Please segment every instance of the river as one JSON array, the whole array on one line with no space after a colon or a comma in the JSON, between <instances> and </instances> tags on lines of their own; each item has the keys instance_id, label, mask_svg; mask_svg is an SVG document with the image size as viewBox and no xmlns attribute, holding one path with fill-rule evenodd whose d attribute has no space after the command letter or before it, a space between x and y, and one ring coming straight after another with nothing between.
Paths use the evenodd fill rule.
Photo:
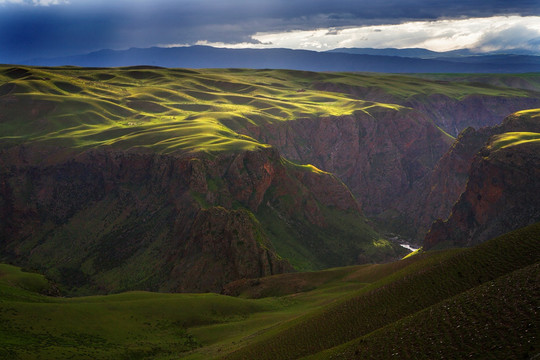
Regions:
<instances>
[{"instance_id":1,"label":"river","mask_svg":"<svg viewBox=\"0 0 540 360\"><path fill-rule=\"evenodd\" d=\"M420 248L415 248L412 246L408 244L401 244L399 245L411 251L412 252L413 252L419 249Z\"/></svg>"}]
</instances>

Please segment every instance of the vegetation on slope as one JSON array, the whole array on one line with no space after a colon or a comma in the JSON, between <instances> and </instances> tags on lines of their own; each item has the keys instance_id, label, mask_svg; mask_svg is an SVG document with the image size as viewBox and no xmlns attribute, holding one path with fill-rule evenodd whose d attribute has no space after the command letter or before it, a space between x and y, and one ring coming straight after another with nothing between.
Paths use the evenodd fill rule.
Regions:
<instances>
[{"instance_id":1,"label":"vegetation on slope","mask_svg":"<svg viewBox=\"0 0 540 360\"><path fill-rule=\"evenodd\" d=\"M362 289L356 294L352 294L341 301L289 323L264 335L257 341L223 358L229 359L244 359L256 357L262 359L294 359L303 357L367 335L447 299L537 262L540 257L540 244L537 239L540 232L540 223L531 226L497 238L474 248L434 253L429 256L419 255L422 259L399 271ZM479 318L477 330L483 326ZM489 339L490 346L496 340ZM493 337L502 336L494 332ZM409 351L421 351L420 348Z\"/></svg>"},{"instance_id":2,"label":"vegetation on slope","mask_svg":"<svg viewBox=\"0 0 540 360\"><path fill-rule=\"evenodd\" d=\"M540 264L537 263L503 276L436 304L412 315L344 345L306 358L311 360L320 359L389 359L393 357L421 359L465 358L484 359L532 359L540 354L538 331L540 324L538 313L538 299L540 295Z\"/></svg>"},{"instance_id":3,"label":"vegetation on slope","mask_svg":"<svg viewBox=\"0 0 540 360\"><path fill-rule=\"evenodd\" d=\"M491 150L496 150L507 147L519 145L527 143L536 142L540 141L540 133L528 132L508 132L503 134L497 135L490 141L489 148Z\"/></svg>"},{"instance_id":4,"label":"vegetation on slope","mask_svg":"<svg viewBox=\"0 0 540 360\"><path fill-rule=\"evenodd\" d=\"M215 152L256 148L264 145L235 131L247 126L305 118L346 115L358 111L370 113L381 108L400 110L402 106L359 99L353 88L378 90L382 98L390 98L398 101L419 95L441 94L457 100L469 95L504 96L529 96L529 91L500 86L486 86L481 84L457 82L451 83L402 75L384 75L341 73L320 73L280 70L191 70L142 67L108 69L5 67L0 68L0 92L3 128L0 137L4 142L40 142L84 149L99 146L111 146L124 149L137 148L166 153L190 150Z\"/></svg>"},{"instance_id":5,"label":"vegetation on slope","mask_svg":"<svg viewBox=\"0 0 540 360\"><path fill-rule=\"evenodd\" d=\"M312 311L395 271L409 263L400 262L380 265L355 266L308 273L285 274L269 278L271 293L281 292L280 297L267 297L257 300L244 299L214 294L163 294L143 292L131 292L113 295L72 298L48 297L36 292L50 285L42 275L22 272L17 268L7 265L0 266L0 357L19 359L31 359L41 356L47 358L65 358L71 356L79 358L98 359L175 358L206 359L234 349L253 339L254 334L264 332L278 324L288 321L302 314ZM289 285L303 281L306 287L283 292L282 285ZM40 287L25 288L27 279L39 279ZM246 298L262 298L257 296L242 295ZM267 278L260 278L261 283L267 283Z\"/></svg>"},{"instance_id":6,"label":"vegetation on slope","mask_svg":"<svg viewBox=\"0 0 540 360\"><path fill-rule=\"evenodd\" d=\"M41 295L57 293L57 289L42 275L35 273L24 272L20 268L6 264L0 264L0 289L2 296L2 300L17 300L40 299Z\"/></svg>"},{"instance_id":7,"label":"vegetation on slope","mask_svg":"<svg viewBox=\"0 0 540 360\"><path fill-rule=\"evenodd\" d=\"M492 74L415 74L416 77L438 81L467 83L478 86L481 84L491 87L510 87L515 89L519 89L535 91L540 91L540 73L523 73L521 74L498 74L495 76Z\"/></svg>"},{"instance_id":8,"label":"vegetation on slope","mask_svg":"<svg viewBox=\"0 0 540 360\"><path fill-rule=\"evenodd\" d=\"M490 141L488 145L488 150L498 150L507 147L536 142L540 141L540 133L523 131L517 132L508 132L494 136ZM540 121L540 109L530 109L517 112L512 116L519 117L525 121L536 122Z\"/></svg>"},{"instance_id":9,"label":"vegetation on slope","mask_svg":"<svg viewBox=\"0 0 540 360\"><path fill-rule=\"evenodd\" d=\"M39 142L85 149L98 146L111 146L122 149L143 148L162 153L168 153L189 150L215 152L253 149L264 145L233 130L248 125L291 120L304 117L335 116L382 107L399 110L399 106L362 101L343 94L306 89L311 81L301 73L292 78L289 73L276 71L238 70L221 71L144 68L126 68L99 70L68 68L4 68L0 72L0 95L4 97L2 103L3 127L0 139L12 142Z\"/></svg>"},{"instance_id":10,"label":"vegetation on slope","mask_svg":"<svg viewBox=\"0 0 540 360\"><path fill-rule=\"evenodd\" d=\"M455 357L485 357L518 358L535 356L540 351L538 335L538 273L540 222L492 240L474 248L424 253L394 263L346 267L308 273L286 274L230 284L229 292L240 297L211 294L162 294L138 292L76 298L58 298L38 294L49 286L41 275L26 273L6 264L0 267L0 356L15 359L49 358L136 359L171 359L250 358L294 359L312 355L313 359L339 358L348 359L386 359L393 356L424 358Z\"/></svg>"}]
</instances>

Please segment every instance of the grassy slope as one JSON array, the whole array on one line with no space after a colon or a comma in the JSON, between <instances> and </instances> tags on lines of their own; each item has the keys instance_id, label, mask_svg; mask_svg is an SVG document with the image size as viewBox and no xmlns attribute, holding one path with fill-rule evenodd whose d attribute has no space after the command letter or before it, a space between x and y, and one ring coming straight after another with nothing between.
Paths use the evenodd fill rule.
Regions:
<instances>
[{"instance_id":1,"label":"grassy slope","mask_svg":"<svg viewBox=\"0 0 540 360\"><path fill-rule=\"evenodd\" d=\"M400 358L429 359L457 358L492 359L531 359L540 354L540 340L537 335L540 328L540 319L538 315L538 300L540 296L540 264L536 263L501 277L441 302L344 345L306 358L310 360L323 359L389 359L393 357Z\"/></svg>"},{"instance_id":2,"label":"grassy slope","mask_svg":"<svg viewBox=\"0 0 540 360\"><path fill-rule=\"evenodd\" d=\"M271 277L269 287L273 293L281 291L280 297L264 298L256 300L248 293L235 297L212 294L163 294L143 292L131 292L114 295L73 298L55 298L38 294L49 286L47 280L41 275L22 272L17 268L7 265L0 265L0 357L30 359L39 356L46 358L65 358L71 356L90 359L145 358L177 358L180 353L191 359L206 359L237 348L253 340L253 335L314 310L391 273L407 264L402 263L356 266L309 273L289 274ZM289 284L303 282L305 288L285 291L281 287L284 283Z\"/></svg>"},{"instance_id":3,"label":"grassy slope","mask_svg":"<svg viewBox=\"0 0 540 360\"><path fill-rule=\"evenodd\" d=\"M495 150L512 146L514 146L526 143L536 142L540 142L540 133L530 132L508 132L496 136L490 143L490 148Z\"/></svg>"},{"instance_id":4,"label":"grassy slope","mask_svg":"<svg viewBox=\"0 0 540 360\"><path fill-rule=\"evenodd\" d=\"M357 256L364 253L368 262L381 262L401 254L403 249L382 238L366 223L365 219L356 213L340 211L318 204L327 221L326 227L316 228L309 224L307 220L295 215L289 217L287 222L283 221L280 214L268 206L261 206L256 215L278 254L288 259L297 271L306 271L337 266L341 264L352 264L359 263ZM306 239L302 243L298 239Z\"/></svg>"},{"instance_id":5,"label":"grassy slope","mask_svg":"<svg viewBox=\"0 0 540 360\"><path fill-rule=\"evenodd\" d=\"M540 222L529 227L498 238L471 249L449 251L432 254L395 273L364 288L357 293L319 311L308 315L260 337L258 341L225 357L227 359L244 359L248 358L271 359L292 359L304 357L364 336L413 315L417 312L504 275L537 262L540 257L540 244L538 240L540 233Z\"/></svg>"},{"instance_id":6,"label":"grassy slope","mask_svg":"<svg viewBox=\"0 0 540 360\"><path fill-rule=\"evenodd\" d=\"M196 70L140 68L95 69L61 68L0 67L0 107L2 111L0 139L7 143L34 142L50 143L81 149L99 146L111 146L124 149L139 148L165 153L195 150L213 152L251 149L265 145L235 132L239 128L273 122L278 122L310 117L338 116L359 111L370 113L382 108L400 110L401 106L363 101L345 93L315 90L323 84L340 87L358 86L378 89L402 100L418 94L441 94L454 98L461 98L473 94L500 96L527 96L527 91L500 86L489 86L459 82L451 83L400 75L383 75L340 73L318 73L278 70Z\"/></svg>"},{"instance_id":7,"label":"grassy slope","mask_svg":"<svg viewBox=\"0 0 540 360\"><path fill-rule=\"evenodd\" d=\"M479 355L486 349L504 357L514 351L531 356L537 351L539 323L537 319L539 242L540 222L470 249L457 249L441 252L426 252L395 263L338 268L317 272L279 275L235 285L239 297L210 294L164 294L132 292L113 295L76 298L53 298L36 293L47 288L47 281L39 275L25 273L11 266L0 265L0 358L66 358L72 356L91 359L145 358L166 359L182 357L188 359L230 358L263 359L298 358L312 354L316 358L358 358L357 354L386 359L396 352L406 357L419 354L425 358L468 354Z\"/></svg>"},{"instance_id":8,"label":"grassy slope","mask_svg":"<svg viewBox=\"0 0 540 360\"><path fill-rule=\"evenodd\" d=\"M42 282L47 281L39 275L23 273L13 267L2 265L0 271L0 358L23 359L32 359L39 357L54 359L68 358L72 356L82 359L129 359L153 357L166 358L202 346L186 329L197 326L242 320L254 313L274 310L280 306L276 301L269 300L255 301L210 294L163 294L139 292L122 293L117 295L88 297L67 299L47 297L26 289L29 280ZM34 291L40 287L33 286Z\"/></svg>"},{"instance_id":9,"label":"grassy slope","mask_svg":"<svg viewBox=\"0 0 540 360\"><path fill-rule=\"evenodd\" d=\"M523 144L525 143L538 142L540 141L540 133L530 132L508 132L506 133L500 134L493 137L488 145L491 150L497 150L508 147ZM515 113L515 116L525 117L532 121L536 121L540 120L540 109L529 109L531 110L526 110Z\"/></svg>"},{"instance_id":10,"label":"grassy slope","mask_svg":"<svg viewBox=\"0 0 540 360\"><path fill-rule=\"evenodd\" d=\"M14 142L28 141L49 142L70 147L83 148L107 145L121 148L146 147L154 151L166 153L190 150L215 152L233 150L251 149L263 145L230 129L270 122L291 120L296 118L350 114L354 111L369 111L372 107L400 108L396 105L379 104L352 99L342 94L308 90L299 92L305 82L302 77L289 79L279 72L235 71L198 71L158 69L109 69L105 70L71 69L5 68L0 71L0 93L18 99L3 110L2 139Z\"/></svg>"},{"instance_id":11,"label":"grassy slope","mask_svg":"<svg viewBox=\"0 0 540 360\"><path fill-rule=\"evenodd\" d=\"M495 76L492 74L420 74L414 75L420 78L433 80L436 81L455 82L468 83L477 86L481 86L496 87L510 87L516 89L526 89L534 91L540 91L540 73L526 73L524 74L498 74Z\"/></svg>"}]
</instances>

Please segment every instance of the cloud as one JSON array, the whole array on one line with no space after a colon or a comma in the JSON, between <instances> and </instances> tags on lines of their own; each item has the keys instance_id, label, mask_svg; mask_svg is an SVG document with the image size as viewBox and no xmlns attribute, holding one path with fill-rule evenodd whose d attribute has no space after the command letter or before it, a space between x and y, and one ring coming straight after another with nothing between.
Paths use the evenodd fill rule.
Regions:
<instances>
[{"instance_id":1,"label":"cloud","mask_svg":"<svg viewBox=\"0 0 540 360\"><path fill-rule=\"evenodd\" d=\"M522 18L540 15L538 0L455 0L451 2L436 0L292 0L70 0L68 5L66 0L0 0L0 62L23 60L28 58L58 56L82 53L108 48L117 49L154 46L158 44L194 44L205 40L209 44L246 44L251 47L260 46L256 41L285 47L323 49L335 46L389 46L404 47L429 41L429 22L449 21L471 18L490 18L510 15ZM447 28L448 35L438 35L438 44L427 42L432 47L448 47L461 41L465 44L472 44L486 34L482 31L480 37L461 34ZM407 32L399 34L391 26L403 26L410 23L423 25L420 29L407 28ZM496 41L486 36L485 43ZM396 35L400 36L400 41L393 40ZM273 38L279 35L284 39Z\"/></svg>"},{"instance_id":2,"label":"cloud","mask_svg":"<svg viewBox=\"0 0 540 360\"><path fill-rule=\"evenodd\" d=\"M536 51L540 51L540 18L537 19L535 24L513 24L498 31L488 31L483 34L477 42L472 47L479 51L491 51L515 49L524 49Z\"/></svg>"},{"instance_id":3,"label":"cloud","mask_svg":"<svg viewBox=\"0 0 540 360\"><path fill-rule=\"evenodd\" d=\"M69 0L0 0L0 5L10 4L23 5L43 6L58 5L69 4Z\"/></svg>"},{"instance_id":4,"label":"cloud","mask_svg":"<svg viewBox=\"0 0 540 360\"><path fill-rule=\"evenodd\" d=\"M69 1L65 0L32 0L33 5L38 6L48 6L52 5L69 4Z\"/></svg>"},{"instance_id":5,"label":"cloud","mask_svg":"<svg viewBox=\"0 0 540 360\"><path fill-rule=\"evenodd\" d=\"M446 51L465 48L475 49L481 51L522 48L540 52L538 41L540 34L540 17L496 16L497 17L453 20L423 21L408 22L395 25L381 25L345 28L338 31L331 29L301 30L272 33L257 33L252 37L262 43L271 43L273 47L281 47L314 50L327 50L343 47L365 47L382 48L386 47L403 48L421 47L436 51ZM227 44L218 44L223 47Z\"/></svg>"}]
</instances>

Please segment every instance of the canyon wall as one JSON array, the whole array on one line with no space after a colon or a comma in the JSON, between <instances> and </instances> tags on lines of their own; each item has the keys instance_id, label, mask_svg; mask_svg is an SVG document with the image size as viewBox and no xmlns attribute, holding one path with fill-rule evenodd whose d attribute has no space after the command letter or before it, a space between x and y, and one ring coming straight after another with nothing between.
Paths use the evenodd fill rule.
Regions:
<instances>
[{"instance_id":1,"label":"canyon wall","mask_svg":"<svg viewBox=\"0 0 540 360\"><path fill-rule=\"evenodd\" d=\"M480 136L473 131L466 131L454 147L466 142L466 138L480 140L489 136L487 143L472 157L466 151L466 159L452 162L456 165L471 163L468 172L468 180L465 185L463 181L454 188L456 192L463 185L463 192L453 207L447 220L438 219L432 226L424 241L424 247L428 249L438 246L470 246L540 220L540 197L538 191L540 187L540 149L538 141L515 141L503 146L499 145L500 139L539 135L540 127L538 112L525 111L508 117L500 126L482 129ZM477 144L469 149L473 151ZM431 204L436 199L431 198Z\"/></svg>"},{"instance_id":2,"label":"canyon wall","mask_svg":"<svg viewBox=\"0 0 540 360\"><path fill-rule=\"evenodd\" d=\"M363 218L359 205L345 186L332 175L313 168L294 165L285 160L272 148L211 156L175 156L99 149L78 153L62 148L18 146L2 149L0 153L0 209L2 216L0 227L2 259L41 270L60 283L106 292L133 289L172 291L219 291L225 283L241 278L259 277L293 270L292 264L277 253L273 243L276 238L270 231L276 228L295 228L298 234L296 250L285 247L287 256L313 262L304 266L321 267L355 263L377 237ZM328 213L340 213L353 218L366 230L357 235L358 226L344 230ZM342 242L343 248L329 244L323 234L346 234L350 237ZM317 250L308 252L310 242L318 243Z\"/></svg>"}]
</instances>

